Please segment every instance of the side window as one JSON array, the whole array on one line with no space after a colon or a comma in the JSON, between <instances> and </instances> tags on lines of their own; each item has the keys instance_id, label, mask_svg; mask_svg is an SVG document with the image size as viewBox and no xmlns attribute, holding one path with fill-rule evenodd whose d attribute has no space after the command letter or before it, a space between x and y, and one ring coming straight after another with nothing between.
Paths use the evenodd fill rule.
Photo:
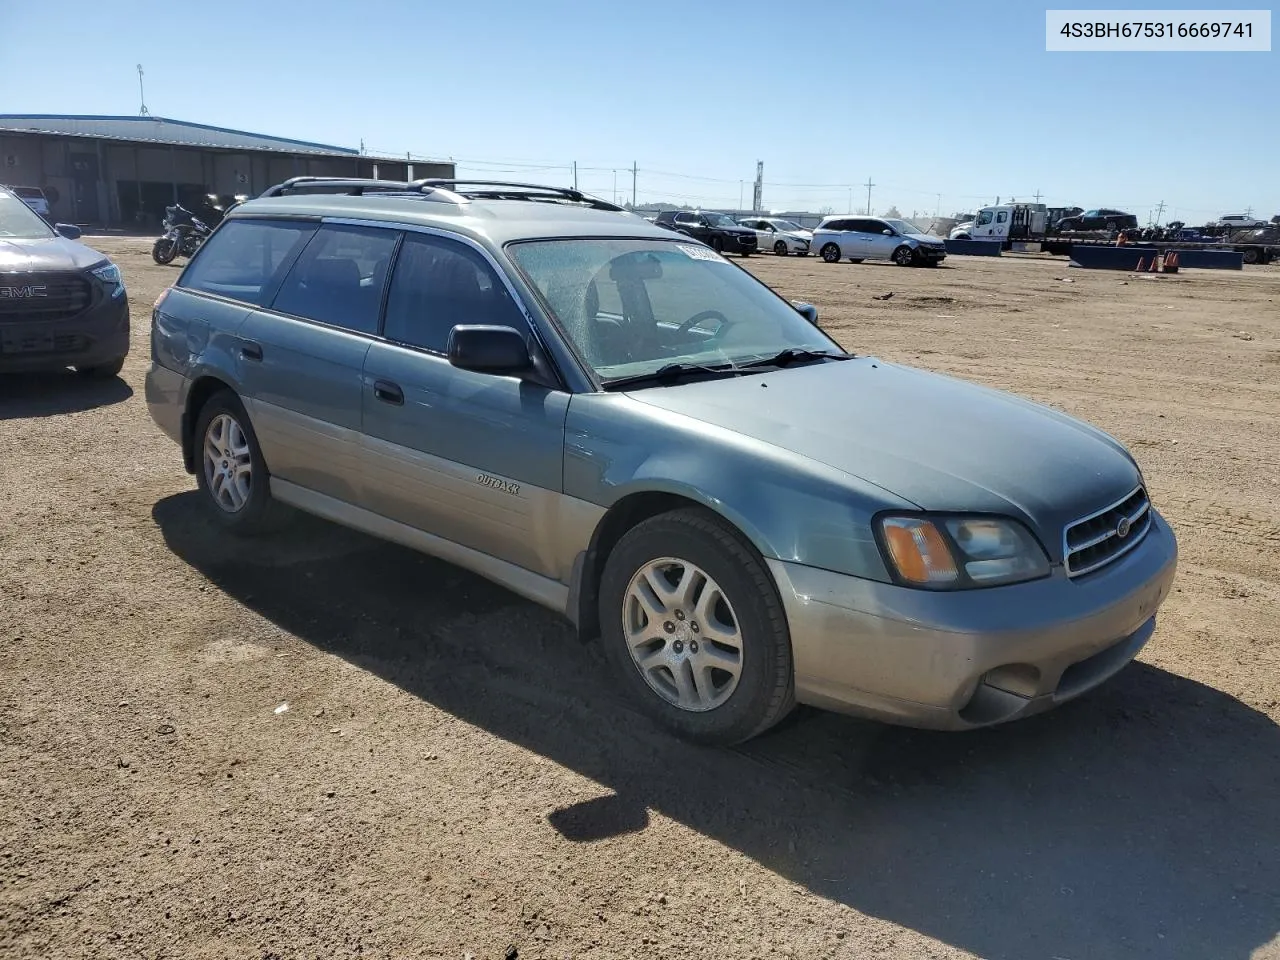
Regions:
<instances>
[{"instance_id":1,"label":"side window","mask_svg":"<svg viewBox=\"0 0 1280 960\"><path fill-rule=\"evenodd\" d=\"M317 224L303 221L278 221L241 218L226 223L205 244L183 274L177 286L217 295L261 306L274 290L280 273L287 269L297 254L317 230Z\"/></svg>"},{"instance_id":2,"label":"side window","mask_svg":"<svg viewBox=\"0 0 1280 960\"><path fill-rule=\"evenodd\" d=\"M983 226L988 225L992 222L993 214L991 210L983 210L980 214L976 224L978 226Z\"/></svg>"},{"instance_id":3,"label":"side window","mask_svg":"<svg viewBox=\"0 0 1280 960\"><path fill-rule=\"evenodd\" d=\"M697 222L699 218L692 214L686 213L681 213L676 215L675 222L688 224Z\"/></svg>"},{"instance_id":4,"label":"side window","mask_svg":"<svg viewBox=\"0 0 1280 960\"><path fill-rule=\"evenodd\" d=\"M851 221L848 229L862 233L878 233L882 227L873 221L861 219Z\"/></svg>"},{"instance_id":5,"label":"side window","mask_svg":"<svg viewBox=\"0 0 1280 960\"><path fill-rule=\"evenodd\" d=\"M997 212L996 218L996 222L1000 224L1006 223L1008 219L1008 211L1002 211Z\"/></svg>"},{"instance_id":6,"label":"side window","mask_svg":"<svg viewBox=\"0 0 1280 960\"><path fill-rule=\"evenodd\" d=\"M383 288L392 253L399 234L395 230L341 225L324 225L319 229L290 272L271 305L273 309L361 333L376 333Z\"/></svg>"},{"instance_id":7,"label":"side window","mask_svg":"<svg viewBox=\"0 0 1280 960\"><path fill-rule=\"evenodd\" d=\"M442 354L446 352L450 330L458 324L485 324L510 326L527 334L528 326L524 316L493 269L479 253L460 243L439 237L411 233L406 236L392 274L383 335L390 340Z\"/></svg>"}]
</instances>

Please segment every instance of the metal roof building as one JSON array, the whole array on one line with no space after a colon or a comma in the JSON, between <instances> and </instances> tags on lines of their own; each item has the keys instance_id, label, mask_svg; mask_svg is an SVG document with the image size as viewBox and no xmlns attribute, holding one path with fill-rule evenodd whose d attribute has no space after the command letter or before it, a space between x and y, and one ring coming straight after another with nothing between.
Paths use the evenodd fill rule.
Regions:
<instances>
[{"instance_id":1,"label":"metal roof building","mask_svg":"<svg viewBox=\"0 0 1280 960\"><path fill-rule=\"evenodd\" d=\"M174 201L195 206L209 195L254 194L295 175L338 176L379 176L390 179L455 176L452 162L413 162L365 155L353 148L285 138L154 116L99 116L0 114L0 184L41 187L49 198L54 220L77 223L154 227L163 216L164 207Z\"/></svg>"}]
</instances>

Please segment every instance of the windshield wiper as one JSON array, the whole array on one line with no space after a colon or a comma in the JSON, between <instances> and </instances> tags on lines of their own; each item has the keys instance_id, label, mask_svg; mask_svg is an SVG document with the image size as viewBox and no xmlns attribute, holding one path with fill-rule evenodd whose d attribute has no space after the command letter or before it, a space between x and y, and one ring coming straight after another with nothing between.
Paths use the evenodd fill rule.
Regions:
<instances>
[{"instance_id":1,"label":"windshield wiper","mask_svg":"<svg viewBox=\"0 0 1280 960\"><path fill-rule=\"evenodd\" d=\"M709 374L721 376L735 376L742 368L733 364L723 364L709 365L681 362L674 362L663 365L654 371L604 380L601 385L607 390L648 383L669 383L691 374Z\"/></svg>"},{"instance_id":2,"label":"windshield wiper","mask_svg":"<svg viewBox=\"0 0 1280 960\"><path fill-rule=\"evenodd\" d=\"M789 347L782 350L773 356L759 359L740 364L740 368L744 369L773 366L784 367L796 361L810 361L824 359L846 360L854 358L852 354L823 350L816 351L803 348L793 348Z\"/></svg>"}]
</instances>

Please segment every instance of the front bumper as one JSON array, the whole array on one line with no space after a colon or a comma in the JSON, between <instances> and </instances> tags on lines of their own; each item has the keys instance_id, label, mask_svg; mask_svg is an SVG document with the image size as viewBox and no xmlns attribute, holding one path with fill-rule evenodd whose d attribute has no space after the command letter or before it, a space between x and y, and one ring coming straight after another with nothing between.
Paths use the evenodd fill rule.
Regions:
<instances>
[{"instance_id":1,"label":"front bumper","mask_svg":"<svg viewBox=\"0 0 1280 960\"><path fill-rule=\"evenodd\" d=\"M76 316L67 319L26 321L9 319L0 324L0 372L49 371L71 366L87 367L109 363L128 355L130 343L130 316L127 295L95 299L88 308Z\"/></svg>"},{"instance_id":2,"label":"front bumper","mask_svg":"<svg viewBox=\"0 0 1280 960\"><path fill-rule=\"evenodd\" d=\"M1059 568L1043 580L992 589L945 592L925 591L862 579L777 560L768 560L787 613L792 640L798 701L909 726L956 730L986 726L1042 712L1098 686L1128 664L1154 633L1156 609L1168 594L1176 570L1177 544L1167 524L1153 509L1151 529L1140 546L1099 572L1070 581Z\"/></svg>"},{"instance_id":3,"label":"front bumper","mask_svg":"<svg viewBox=\"0 0 1280 960\"><path fill-rule=\"evenodd\" d=\"M722 240L724 252L735 253L756 253L758 249L757 237L753 234L747 235L725 234Z\"/></svg>"},{"instance_id":4,"label":"front bumper","mask_svg":"<svg viewBox=\"0 0 1280 960\"><path fill-rule=\"evenodd\" d=\"M946 259L947 254L944 246L934 246L921 244L917 248L917 252L922 260L940 262Z\"/></svg>"}]
</instances>

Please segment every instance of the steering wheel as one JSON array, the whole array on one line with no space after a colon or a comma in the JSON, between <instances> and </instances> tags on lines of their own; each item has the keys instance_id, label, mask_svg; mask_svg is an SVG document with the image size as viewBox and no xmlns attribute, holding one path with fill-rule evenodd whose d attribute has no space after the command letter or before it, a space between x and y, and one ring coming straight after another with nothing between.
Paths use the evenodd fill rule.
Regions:
<instances>
[{"instance_id":1,"label":"steering wheel","mask_svg":"<svg viewBox=\"0 0 1280 960\"><path fill-rule=\"evenodd\" d=\"M732 322L718 310L709 309L700 312L691 317L679 326L677 334L683 335L700 322L707 319L718 319L722 326L709 339L713 339L719 335L721 331Z\"/></svg>"}]
</instances>

